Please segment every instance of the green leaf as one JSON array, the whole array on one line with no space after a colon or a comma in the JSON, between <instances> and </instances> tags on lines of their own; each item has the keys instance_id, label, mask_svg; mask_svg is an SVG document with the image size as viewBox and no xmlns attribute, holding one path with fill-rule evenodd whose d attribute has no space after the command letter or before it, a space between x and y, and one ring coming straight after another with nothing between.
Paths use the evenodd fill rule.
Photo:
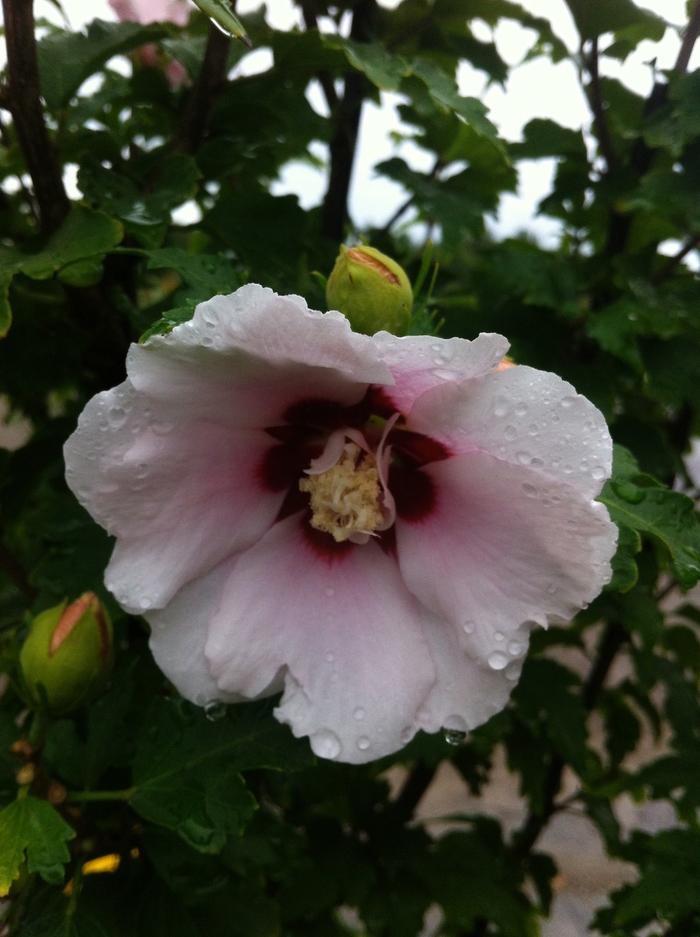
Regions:
<instances>
[{"instance_id":1,"label":"green leaf","mask_svg":"<svg viewBox=\"0 0 700 937\"><path fill-rule=\"evenodd\" d=\"M144 44L157 41L168 36L172 29L161 25L144 26L133 22L113 23L96 19L88 25L84 32L68 32L61 30L49 34L37 45L42 93L50 110L58 109L66 105L85 79L97 71L113 56L125 53Z\"/></svg>"},{"instance_id":2,"label":"green leaf","mask_svg":"<svg viewBox=\"0 0 700 937\"><path fill-rule=\"evenodd\" d=\"M244 27L233 11L232 4L226 0L194 0L197 6L223 31L235 38L242 40L247 45L251 44Z\"/></svg>"},{"instance_id":3,"label":"green leaf","mask_svg":"<svg viewBox=\"0 0 700 937\"><path fill-rule=\"evenodd\" d=\"M74 204L62 225L36 253L29 253L13 248L0 248L0 265L13 273L20 272L31 278L40 280L47 279L67 265L107 252L122 240L123 230L119 222L101 212Z\"/></svg>"},{"instance_id":4,"label":"green leaf","mask_svg":"<svg viewBox=\"0 0 700 937\"><path fill-rule=\"evenodd\" d=\"M241 285L241 278L233 261L221 255L207 254L194 254L178 248L164 248L149 252L148 269L173 269L181 276L186 286L182 298L194 304L218 294L225 294L233 291Z\"/></svg>"},{"instance_id":5,"label":"green leaf","mask_svg":"<svg viewBox=\"0 0 700 937\"><path fill-rule=\"evenodd\" d=\"M16 800L0 812L0 898L7 895L12 883L17 877L26 858L29 872L36 872L49 883L60 884L63 879L63 868L69 857L67 842L76 835L48 802L27 796Z\"/></svg>"},{"instance_id":6,"label":"green leaf","mask_svg":"<svg viewBox=\"0 0 700 937\"><path fill-rule=\"evenodd\" d=\"M608 919L611 925L619 928L636 929L650 922L657 922L660 917L668 921L681 920L691 915L697 924L700 920L700 833L696 830L679 830L665 830L652 837L634 834L631 848L640 854L641 874L638 883L624 887L612 895L612 915L606 910L598 915L601 923ZM688 920L689 928L685 933L697 933L696 927Z\"/></svg>"},{"instance_id":7,"label":"green leaf","mask_svg":"<svg viewBox=\"0 0 700 937\"><path fill-rule=\"evenodd\" d=\"M227 836L239 833L256 809L256 802L239 773L243 770L263 767L276 769L300 767L311 761L306 745L294 740L291 733L273 720L268 707L238 706L217 721L210 721L195 706L156 702L144 721L145 728L140 737L134 762L133 787L129 799L134 809L147 820L175 831L193 847L202 852L219 852L225 844Z\"/></svg>"},{"instance_id":8,"label":"green leaf","mask_svg":"<svg viewBox=\"0 0 700 937\"><path fill-rule=\"evenodd\" d=\"M641 9L629 0L566 0L582 39L592 39L604 33L610 32L617 33L630 28L637 30L638 37L659 40L663 35L666 25L662 19L647 10Z\"/></svg>"},{"instance_id":9,"label":"green leaf","mask_svg":"<svg viewBox=\"0 0 700 937\"><path fill-rule=\"evenodd\" d=\"M650 476L641 472L632 454L622 447L615 445L613 475L598 499L607 506L614 522L651 538L667 551L674 573L680 585L686 589L692 587L700 578L700 519L691 499L680 493L667 489Z\"/></svg>"},{"instance_id":10,"label":"green leaf","mask_svg":"<svg viewBox=\"0 0 700 937\"><path fill-rule=\"evenodd\" d=\"M498 133L495 127L486 117L487 109L479 99L460 95L454 79L437 64L427 58L417 57L411 59L389 52L377 43L361 43L335 35L324 37L324 41L330 49L341 49L352 66L363 73L379 90L396 91L400 89L402 81L413 76L423 83L433 101L440 109L454 113L481 134L498 144Z\"/></svg>"},{"instance_id":11,"label":"green leaf","mask_svg":"<svg viewBox=\"0 0 700 937\"><path fill-rule=\"evenodd\" d=\"M570 670L553 660L531 657L526 662L521 679L515 694L520 713L538 733L544 733L551 741L552 745L580 775L585 773L587 761L587 733L586 724L587 716L580 697L573 692L580 686L580 679Z\"/></svg>"},{"instance_id":12,"label":"green leaf","mask_svg":"<svg viewBox=\"0 0 700 937\"><path fill-rule=\"evenodd\" d=\"M534 159L555 156L586 160L587 156L585 144L581 131L562 126L553 120L537 118L530 121L523 129L523 142L511 144L509 149L517 158Z\"/></svg>"}]
</instances>

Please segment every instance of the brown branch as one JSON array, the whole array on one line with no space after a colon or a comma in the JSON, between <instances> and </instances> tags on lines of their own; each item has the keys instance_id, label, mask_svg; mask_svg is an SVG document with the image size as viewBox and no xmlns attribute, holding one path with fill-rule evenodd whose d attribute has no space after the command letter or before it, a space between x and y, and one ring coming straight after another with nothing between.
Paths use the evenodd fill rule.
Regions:
<instances>
[{"instance_id":1,"label":"brown branch","mask_svg":"<svg viewBox=\"0 0 700 937\"><path fill-rule=\"evenodd\" d=\"M42 231L49 233L58 228L68 212L70 204L63 185L60 165L47 131L40 96L40 85L34 27L33 0L2 0L7 50L7 89L5 101L12 114L19 142L32 182L39 209Z\"/></svg>"},{"instance_id":2,"label":"brown branch","mask_svg":"<svg viewBox=\"0 0 700 937\"><path fill-rule=\"evenodd\" d=\"M696 0L695 6L692 13L688 24L684 33L682 44L673 70L680 75L687 70L692 51L700 33L700 0Z\"/></svg>"},{"instance_id":3,"label":"brown branch","mask_svg":"<svg viewBox=\"0 0 700 937\"><path fill-rule=\"evenodd\" d=\"M203 62L196 80L187 100L181 126L175 144L181 149L191 153L196 151L206 134L213 103L226 80L231 39L210 23Z\"/></svg>"},{"instance_id":4,"label":"brown branch","mask_svg":"<svg viewBox=\"0 0 700 937\"><path fill-rule=\"evenodd\" d=\"M512 842L512 855L518 860L524 859L532 848L557 808L556 799L561 787L562 775L565 764L564 760L558 755L553 758L545 778L543 804L541 809L530 814L521 828L514 835ZM594 662L582 689L582 702L587 712L592 711L596 705L613 662L626 639L625 631L619 623L613 622L607 624L602 634Z\"/></svg>"},{"instance_id":5,"label":"brown branch","mask_svg":"<svg viewBox=\"0 0 700 937\"><path fill-rule=\"evenodd\" d=\"M354 70L346 73L343 96L335 110L335 128L330 144L330 167L329 182L321 212L321 229L324 236L335 242L342 240L348 214L347 203L357 141L362 106L368 85L367 79L360 73ZM375 8L375 0L359 0L354 11L350 37L355 41L367 41L371 33L371 21Z\"/></svg>"},{"instance_id":6,"label":"brown branch","mask_svg":"<svg viewBox=\"0 0 700 937\"><path fill-rule=\"evenodd\" d=\"M433 781L436 771L437 765L431 767L422 761L418 761L410 772L396 798L391 805L390 809L393 816L397 821L403 824L411 820L415 809Z\"/></svg>"},{"instance_id":7,"label":"brown branch","mask_svg":"<svg viewBox=\"0 0 700 937\"><path fill-rule=\"evenodd\" d=\"M617 164L617 157L613 145L605 112L604 103L600 81L598 41L596 37L592 42L590 54L585 58L590 78L590 82L586 89L586 94L593 116L594 126L601 152L605 160L608 170L612 170Z\"/></svg>"},{"instance_id":8,"label":"brown branch","mask_svg":"<svg viewBox=\"0 0 700 937\"><path fill-rule=\"evenodd\" d=\"M316 76L323 91L328 108L332 115L338 104L338 98L331 75L325 71L319 71ZM304 0L301 4L302 13L305 27L307 31L318 30L316 14L312 7L312 3L308 0Z\"/></svg>"},{"instance_id":9,"label":"brown branch","mask_svg":"<svg viewBox=\"0 0 700 937\"><path fill-rule=\"evenodd\" d=\"M658 284L668 277L678 266L686 256L700 245L700 235L695 235L687 240L676 254L666 258L664 263L658 268L651 278L653 283Z\"/></svg>"}]
</instances>

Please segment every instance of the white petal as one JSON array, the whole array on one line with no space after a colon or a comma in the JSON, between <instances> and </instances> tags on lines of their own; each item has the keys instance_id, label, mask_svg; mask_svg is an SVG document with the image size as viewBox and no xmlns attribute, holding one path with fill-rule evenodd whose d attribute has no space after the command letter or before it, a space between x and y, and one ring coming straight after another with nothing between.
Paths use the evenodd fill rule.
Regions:
<instances>
[{"instance_id":1,"label":"white petal","mask_svg":"<svg viewBox=\"0 0 700 937\"><path fill-rule=\"evenodd\" d=\"M119 538L106 573L106 584L123 606L133 613L164 606L184 583L208 570L225 557L254 543L275 519L285 492L271 492L259 481L259 468L273 441L261 431L238 431L218 422L219 413L212 413L207 421L189 418L187 409L140 394L127 382L92 399L82 413L78 427L64 447L67 480L79 501L106 530Z\"/></svg>"},{"instance_id":2,"label":"white petal","mask_svg":"<svg viewBox=\"0 0 700 937\"><path fill-rule=\"evenodd\" d=\"M304 533L299 516L280 522L236 563L210 630L206 653L212 672L222 690L251 698L261 692L284 667L286 692L275 714L299 736L309 735L312 747L318 756L361 764L402 748L415 731L416 712L434 681L434 670L422 630L422 612L403 585L395 561L372 542L333 555L318 551Z\"/></svg>"},{"instance_id":3,"label":"white petal","mask_svg":"<svg viewBox=\"0 0 700 937\"><path fill-rule=\"evenodd\" d=\"M369 337L353 333L346 318L336 311L323 314L307 308L304 300L294 296L281 296L256 284L248 284L229 296L217 296L198 306L192 320L174 328L168 335L154 336L145 345L132 345L127 361L128 376L137 389L159 399L185 403L204 416L219 412L235 425L259 428L280 423L286 408L299 401L322 398L346 404L357 403L365 393L368 384L392 382L391 372L381 361Z\"/></svg>"},{"instance_id":4,"label":"white petal","mask_svg":"<svg viewBox=\"0 0 700 937\"><path fill-rule=\"evenodd\" d=\"M588 399L578 394L572 386L554 374L523 366L516 366L505 370L492 372L476 380L442 385L426 393L416 402L409 419L410 428L438 439L457 452L480 449L510 463L528 466L575 487L587 497L595 497L612 471L612 440L602 414Z\"/></svg>"},{"instance_id":5,"label":"white petal","mask_svg":"<svg viewBox=\"0 0 700 937\"><path fill-rule=\"evenodd\" d=\"M507 352L509 345L507 339L495 333L482 333L472 341L459 338L441 339L429 336L415 336L397 337L386 332L380 332L371 337L381 358L389 368L393 376L394 386L384 388L384 393L403 414L408 413L416 399L431 388L474 377L484 374L498 363Z\"/></svg>"},{"instance_id":6,"label":"white petal","mask_svg":"<svg viewBox=\"0 0 700 937\"><path fill-rule=\"evenodd\" d=\"M447 622L436 620L434 627L425 630L437 672L437 681L419 712L419 725L424 731L434 732L442 728L452 732L465 733L479 726L505 707L519 677L529 638L529 628L523 627L500 642L498 656L492 657L495 667L473 655L470 640Z\"/></svg>"},{"instance_id":7,"label":"white petal","mask_svg":"<svg viewBox=\"0 0 700 937\"><path fill-rule=\"evenodd\" d=\"M427 465L423 470L434 484L435 502L432 510L418 521L410 522L399 517L396 524L399 564L407 586L424 605L462 631L465 643L474 657L486 663L502 663L500 643L527 621L546 625L550 619L566 620L592 600L610 578L610 561L616 546L617 530L603 505L586 500L576 489L544 478L532 470L502 462L484 453L474 452Z\"/></svg>"},{"instance_id":8,"label":"white petal","mask_svg":"<svg viewBox=\"0 0 700 937\"><path fill-rule=\"evenodd\" d=\"M222 692L210 674L204 651L207 634L207 626L217 610L225 584L235 560L230 560L221 564L208 574L197 579L181 590L165 609L148 613L147 618L152 628L150 646L157 664L183 697L201 706L219 700L230 702L240 701L240 697Z\"/></svg>"}]
</instances>

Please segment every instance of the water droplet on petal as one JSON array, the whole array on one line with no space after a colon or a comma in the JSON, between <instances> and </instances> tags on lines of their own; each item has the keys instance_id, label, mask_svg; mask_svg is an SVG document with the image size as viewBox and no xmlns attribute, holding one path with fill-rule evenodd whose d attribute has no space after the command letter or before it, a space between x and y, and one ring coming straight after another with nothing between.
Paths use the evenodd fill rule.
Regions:
<instances>
[{"instance_id":1,"label":"water droplet on petal","mask_svg":"<svg viewBox=\"0 0 700 937\"><path fill-rule=\"evenodd\" d=\"M334 654L328 651L325 655L325 660L329 663L333 663L335 659Z\"/></svg>"},{"instance_id":2,"label":"water droplet on petal","mask_svg":"<svg viewBox=\"0 0 700 937\"><path fill-rule=\"evenodd\" d=\"M499 651L496 651L491 654L488 659L488 663L491 668L495 670L502 670L508 665L509 661L507 655Z\"/></svg>"},{"instance_id":3,"label":"water droplet on petal","mask_svg":"<svg viewBox=\"0 0 700 937\"><path fill-rule=\"evenodd\" d=\"M605 469L601 466L594 466L591 471L591 475L594 480L599 481L603 480L606 475Z\"/></svg>"},{"instance_id":4,"label":"water droplet on petal","mask_svg":"<svg viewBox=\"0 0 700 937\"><path fill-rule=\"evenodd\" d=\"M524 451L520 451L516 453L516 459L520 464L525 465L530 462L530 456L528 452Z\"/></svg>"},{"instance_id":5,"label":"water droplet on petal","mask_svg":"<svg viewBox=\"0 0 700 937\"><path fill-rule=\"evenodd\" d=\"M516 415L520 417L524 416L527 411L527 404L521 401L515 407L514 411Z\"/></svg>"},{"instance_id":6,"label":"water droplet on petal","mask_svg":"<svg viewBox=\"0 0 700 937\"><path fill-rule=\"evenodd\" d=\"M507 425L504 430L504 434L506 438L510 440L514 439L517 435L517 429L512 425Z\"/></svg>"},{"instance_id":7,"label":"water droplet on petal","mask_svg":"<svg viewBox=\"0 0 700 937\"><path fill-rule=\"evenodd\" d=\"M523 655L526 649L526 645L522 642L514 640L508 643L508 651L511 656L515 657L519 657Z\"/></svg>"},{"instance_id":8,"label":"water droplet on petal","mask_svg":"<svg viewBox=\"0 0 700 937\"><path fill-rule=\"evenodd\" d=\"M357 748L362 751L365 751L370 748L370 742L369 738L365 736L360 736L357 741Z\"/></svg>"},{"instance_id":9,"label":"water droplet on petal","mask_svg":"<svg viewBox=\"0 0 700 937\"><path fill-rule=\"evenodd\" d=\"M473 621L467 619L462 626L465 634L469 635L473 634L475 629L475 625Z\"/></svg>"},{"instance_id":10,"label":"water droplet on petal","mask_svg":"<svg viewBox=\"0 0 700 937\"><path fill-rule=\"evenodd\" d=\"M118 429L123 426L127 418L127 411L121 407L116 406L110 408L107 415L110 426L114 429Z\"/></svg>"},{"instance_id":11,"label":"water droplet on petal","mask_svg":"<svg viewBox=\"0 0 700 937\"><path fill-rule=\"evenodd\" d=\"M364 708L360 707L356 707L353 712L353 718L358 721L362 721L365 717L366 713Z\"/></svg>"},{"instance_id":12,"label":"water droplet on petal","mask_svg":"<svg viewBox=\"0 0 700 937\"><path fill-rule=\"evenodd\" d=\"M226 714L227 709L226 704L219 700L212 700L204 704L204 710L205 716L209 721L214 722L221 720Z\"/></svg>"},{"instance_id":13,"label":"water droplet on petal","mask_svg":"<svg viewBox=\"0 0 700 937\"><path fill-rule=\"evenodd\" d=\"M493 412L495 417L502 417L506 415L509 410L508 403L504 398L500 398L496 401Z\"/></svg>"},{"instance_id":14,"label":"water droplet on petal","mask_svg":"<svg viewBox=\"0 0 700 937\"><path fill-rule=\"evenodd\" d=\"M494 634L494 639L498 642L502 642L504 639L504 635L501 631L496 631Z\"/></svg>"},{"instance_id":15,"label":"water droplet on petal","mask_svg":"<svg viewBox=\"0 0 700 937\"><path fill-rule=\"evenodd\" d=\"M560 406L563 408L567 408L571 407L574 403L576 398L573 396L566 396L560 400Z\"/></svg>"},{"instance_id":16,"label":"water droplet on petal","mask_svg":"<svg viewBox=\"0 0 700 937\"><path fill-rule=\"evenodd\" d=\"M340 755L342 748L340 741L333 731L326 729L322 729L310 736L310 743L313 753L321 758L330 759L335 759Z\"/></svg>"},{"instance_id":17,"label":"water droplet on petal","mask_svg":"<svg viewBox=\"0 0 700 937\"><path fill-rule=\"evenodd\" d=\"M529 483L525 483L521 486L523 492L529 497L537 497L537 488L533 485Z\"/></svg>"}]
</instances>

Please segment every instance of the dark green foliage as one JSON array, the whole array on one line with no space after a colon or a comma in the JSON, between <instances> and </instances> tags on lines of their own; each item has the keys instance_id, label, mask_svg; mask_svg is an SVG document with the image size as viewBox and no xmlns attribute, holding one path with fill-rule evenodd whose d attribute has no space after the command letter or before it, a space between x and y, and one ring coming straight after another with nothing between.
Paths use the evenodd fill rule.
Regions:
<instances>
[{"instance_id":1,"label":"dark green foliage","mask_svg":"<svg viewBox=\"0 0 700 937\"><path fill-rule=\"evenodd\" d=\"M272 65L256 75L229 77L246 48L231 42L214 73L207 19L194 11L189 25L92 22L82 33L47 26L37 47L42 103L58 166L76 168L79 194L57 224L50 223L19 128L4 117L0 163L0 394L35 427L29 443L13 453L0 449L0 894L10 889L10 937L418 937L431 905L440 909L439 937L536 937L555 900L556 863L538 844L551 819L569 807L586 815L608 854L636 873L597 910L594 927L608 937L700 935L700 613L693 588L700 575L700 521L682 458L700 431L700 290L695 265L700 241L700 74L683 63L655 74L656 85L648 100L608 74L644 41L661 39L664 21L629 0L566 0L581 44L571 53L547 21L512 0L404 0L392 11L367 0L298 2L303 28L276 32L259 12L244 21L254 45L272 51ZM145 623L121 610L101 584L113 541L79 506L64 484L61 448L87 398L124 380L127 345L189 320L197 303L251 281L305 296L314 308L324 308L324 283L338 251L338 231L395 256L420 288L409 332L472 338L482 330L507 335L515 361L559 373L603 410L616 444L613 475L598 497L620 529L612 580L601 595L573 621L537 631L510 705L463 740L420 735L396 756L360 768L315 761L308 747L274 720L269 702L208 713L179 699L151 660ZM33 614L89 589L98 593L115 621L117 663L108 689L87 708L53 721L28 712L17 667L18 650ZM458 92L460 60L505 88L511 68L483 31L504 21L526 27L527 58L573 59L592 110L592 130L584 132L535 116L517 141L503 139L482 101ZM343 209L356 142L355 107L384 100L390 91L402 123L400 134L431 156L420 172L397 152L373 168L406 190L405 209L376 230L360 230ZM484 815L453 815L441 837L415 813L435 773L448 760L472 797L484 796L499 763L515 773L524 808L513 830ZM524 160L554 160L553 183L538 209L561 226L556 246L546 248L525 232L495 241L488 226L504 195L517 192ZM325 203L309 210L273 186L290 159L332 169L334 181ZM654 834L624 828L617 809L622 797L670 804L677 826ZM174 58L184 65L190 84L171 89L163 67ZM120 857L111 874L91 874L86 862L104 855ZM695 0L685 42L691 46L700 26ZM430 244L418 240L412 221L427 224ZM112 66L114 55L131 56L131 70ZM50 153L43 152L40 172L50 173ZM3 78L2 105L12 92Z\"/></svg>"}]
</instances>

